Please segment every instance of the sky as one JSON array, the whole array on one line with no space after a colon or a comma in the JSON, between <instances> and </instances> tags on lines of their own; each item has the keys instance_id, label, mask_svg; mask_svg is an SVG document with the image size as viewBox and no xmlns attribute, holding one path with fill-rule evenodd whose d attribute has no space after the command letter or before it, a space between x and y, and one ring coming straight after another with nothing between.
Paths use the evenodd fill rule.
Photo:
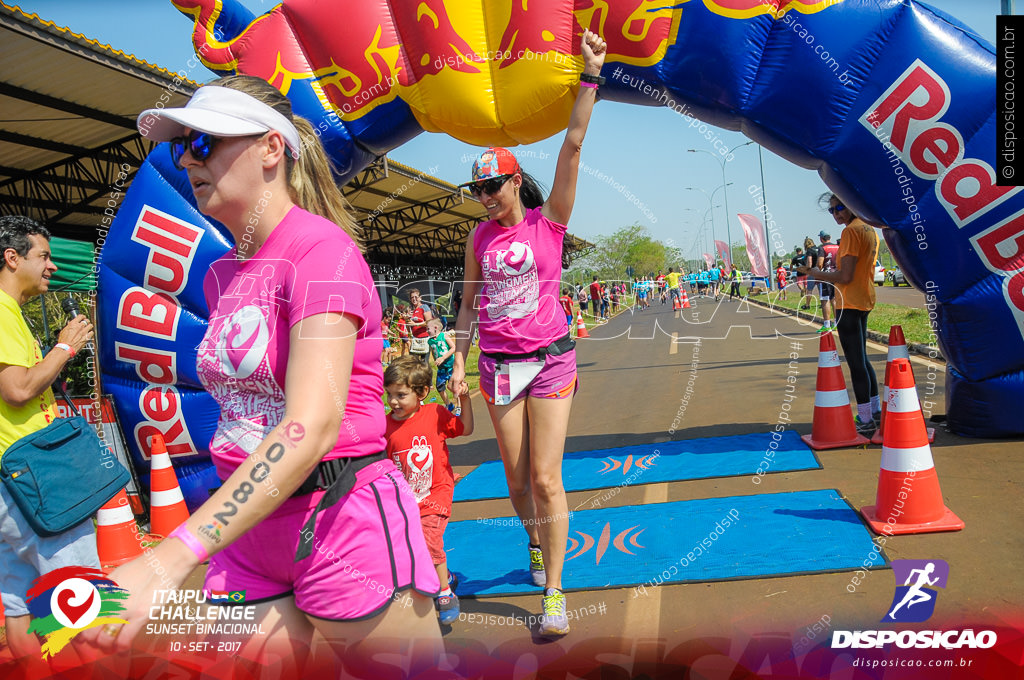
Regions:
<instances>
[{"instance_id":1,"label":"sky","mask_svg":"<svg viewBox=\"0 0 1024 680\"><path fill-rule=\"evenodd\" d=\"M762 184L756 143L736 149L733 160L724 165L725 181L731 183L723 192L723 169L710 141L685 125L679 114L662 107L645 107L602 101L595 107L584 146L582 161L587 172L581 172L575 206L569 226L571 232L590 241L636 222L648 228L654 238L680 249L688 259L707 251L711 235L724 242L728 232L734 244L742 241L742 231L734 216L738 213L759 214L747 187ZM4 0L10 4L172 71L186 70L189 77L201 83L215 76L200 65L188 72L188 60L194 54L190 38L191 22L166 0ZM768 211L773 215L788 248L802 243L804 236L816 237L818 230L837 231L834 221L818 205L817 197L828 189L814 171L804 170L764 149L763 154L764 194ZM455 185L468 180L472 161L480 150L440 133L424 133L389 153L391 158L418 169L436 168L434 175ZM931 5L961 20L987 41L994 43L1000 0L930 0ZM525 169L550 188L562 132L546 140L514 148ZM719 138L730 150L749 141L743 134L719 129ZM243 0L254 13L269 11L277 2ZM650 151L647 161L637 163L637 149ZM726 227L725 192L733 222ZM714 221L703 221L711 205ZM599 179L600 173L615 180Z\"/></svg>"}]
</instances>

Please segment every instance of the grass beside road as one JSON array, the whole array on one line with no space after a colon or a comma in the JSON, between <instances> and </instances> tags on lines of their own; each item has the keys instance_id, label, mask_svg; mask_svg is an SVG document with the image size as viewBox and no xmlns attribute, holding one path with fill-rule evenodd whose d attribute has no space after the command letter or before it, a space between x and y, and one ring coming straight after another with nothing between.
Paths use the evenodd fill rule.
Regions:
<instances>
[{"instance_id":1,"label":"grass beside road","mask_svg":"<svg viewBox=\"0 0 1024 680\"><path fill-rule=\"evenodd\" d=\"M930 327L927 310L891 304L878 303L868 317L868 329L888 337L891 325L901 325L907 342L929 345L935 345L936 341L935 336ZM762 293L751 298L778 307L796 311L799 306L798 301L799 291L787 289L787 299L777 299L778 291L773 290L770 294ZM821 319L820 302L815 296L810 302L809 309L801 311ZM804 302L809 302L805 297Z\"/></svg>"}]
</instances>

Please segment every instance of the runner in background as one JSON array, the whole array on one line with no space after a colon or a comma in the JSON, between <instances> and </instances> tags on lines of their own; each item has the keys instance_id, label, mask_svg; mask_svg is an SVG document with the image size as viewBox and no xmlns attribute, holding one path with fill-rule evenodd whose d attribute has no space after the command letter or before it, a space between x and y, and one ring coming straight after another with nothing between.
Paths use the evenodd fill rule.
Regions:
<instances>
[{"instance_id":1,"label":"runner in background","mask_svg":"<svg viewBox=\"0 0 1024 680\"><path fill-rule=\"evenodd\" d=\"M568 288L563 288L561 292L562 294L559 300L559 302L566 316L567 325L571 333L573 325L574 310L573 303L573 299Z\"/></svg>"}]
</instances>

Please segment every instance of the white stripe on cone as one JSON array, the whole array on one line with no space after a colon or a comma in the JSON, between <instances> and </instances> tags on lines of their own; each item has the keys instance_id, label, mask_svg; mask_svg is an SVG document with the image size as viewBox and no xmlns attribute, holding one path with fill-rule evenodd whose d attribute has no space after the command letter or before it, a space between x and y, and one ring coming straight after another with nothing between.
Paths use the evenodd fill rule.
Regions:
<instances>
[{"instance_id":1,"label":"white stripe on cone","mask_svg":"<svg viewBox=\"0 0 1024 680\"><path fill-rule=\"evenodd\" d=\"M837 350L830 350L832 351L819 352L819 360L818 364L819 368L834 367L840 367L840 362Z\"/></svg>"},{"instance_id":2,"label":"white stripe on cone","mask_svg":"<svg viewBox=\"0 0 1024 680\"><path fill-rule=\"evenodd\" d=\"M128 505L120 505L114 508L109 508L103 507L97 513L97 526L111 526L123 524L127 522L134 521L134 515Z\"/></svg>"},{"instance_id":3,"label":"white stripe on cone","mask_svg":"<svg viewBox=\"0 0 1024 680\"><path fill-rule=\"evenodd\" d=\"M816 391L814 407L822 407L831 408L851 405L847 391L845 390L823 391Z\"/></svg>"},{"instance_id":4,"label":"white stripe on cone","mask_svg":"<svg viewBox=\"0 0 1024 680\"><path fill-rule=\"evenodd\" d=\"M887 361L892 361L900 358L909 360L909 352L907 347L904 343L903 345L890 345Z\"/></svg>"},{"instance_id":5,"label":"white stripe on cone","mask_svg":"<svg viewBox=\"0 0 1024 680\"><path fill-rule=\"evenodd\" d=\"M181 488L177 486L171 489L163 491L155 490L151 490L151 506L155 506L164 507L171 506L184 501Z\"/></svg>"},{"instance_id":6,"label":"white stripe on cone","mask_svg":"<svg viewBox=\"0 0 1024 680\"><path fill-rule=\"evenodd\" d=\"M933 469L934 465L930 447L927 443L923 446L910 448L892 448L883 446L880 468L885 471L896 472L918 472Z\"/></svg>"},{"instance_id":7,"label":"white stripe on cone","mask_svg":"<svg viewBox=\"0 0 1024 680\"><path fill-rule=\"evenodd\" d=\"M161 470L173 467L168 453L161 453L152 456L151 461L151 470Z\"/></svg>"},{"instance_id":8,"label":"white stripe on cone","mask_svg":"<svg viewBox=\"0 0 1024 680\"><path fill-rule=\"evenodd\" d=\"M911 413L920 411L920 406L915 388L908 388L890 389L886 397L886 404L887 412Z\"/></svg>"}]
</instances>

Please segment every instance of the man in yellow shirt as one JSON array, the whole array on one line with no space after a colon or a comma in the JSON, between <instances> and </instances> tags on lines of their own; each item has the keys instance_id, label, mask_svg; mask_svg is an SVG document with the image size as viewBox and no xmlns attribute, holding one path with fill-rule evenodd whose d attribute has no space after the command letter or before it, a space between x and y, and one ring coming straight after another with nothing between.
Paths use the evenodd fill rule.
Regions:
<instances>
[{"instance_id":1,"label":"man in yellow shirt","mask_svg":"<svg viewBox=\"0 0 1024 680\"><path fill-rule=\"evenodd\" d=\"M31 298L47 291L50 278L57 268L50 258L49 232L41 225L26 217L4 215L0 220L0 359L0 457L16 441L45 427L57 417L51 385L70 358L93 337L92 325L81 315L74 319L60 332L58 344L44 358L21 313L21 307ZM0 482L0 589L5 613L7 642L15 658L41 658L38 641L28 633L30 618L25 597L35 578L66 565L99 567L92 521L87 521L57 536L39 537L25 519L4 485Z\"/></svg>"},{"instance_id":2,"label":"man in yellow shirt","mask_svg":"<svg viewBox=\"0 0 1024 680\"><path fill-rule=\"evenodd\" d=\"M668 274L665 278L669 289L669 295L674 307L674 300L680 296L679 282L680 274L674 270L671 266Z\"/></svg>"}]
</instances>

